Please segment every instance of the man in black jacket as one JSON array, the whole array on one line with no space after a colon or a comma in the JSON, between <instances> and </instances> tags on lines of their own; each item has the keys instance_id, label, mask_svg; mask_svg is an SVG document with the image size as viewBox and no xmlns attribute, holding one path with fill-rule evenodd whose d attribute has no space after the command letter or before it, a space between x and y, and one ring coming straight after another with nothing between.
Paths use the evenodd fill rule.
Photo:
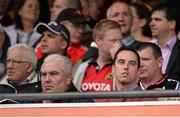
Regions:
<instances>
[{"instance_id":1,"label":"man in black jacket","mask_svg":"<svg viewBox=\"0 0 180 118\"><path fill-rule=\"evenodd\" d=\"M6 67L5 66L5 62L7 54L7 51L10 46L10 42L9 38L6 33L5 33L1 24L0 22L0 79L5 73Z\"/></svg>"},{"instance_id":2,"label":"man in black jacket","mask_svg":"<svg viewBox=\"0 0 180 118\"><path fill-rule=\"evenodd\" d=\"M66 57L62 55L58 54L53 54L46 57L43 64L41 68L41 79L42 89L44 93L54 93L71 92L78 92L77 90L72 83L72 63L69 58ZM85 100L77 99L70 98L68 99L52 100L43 100L43 103L59 103L80 102L92 102L92 100L87 99L89 100L83 99Z\"/></svg>"},{"instance_id":3,"label":"man in black jacket","mask_svg":"<svg viewBox=\"0 0 180 118\"><path fill-rule=\"evenodd\" d=\"M7 74L8 75L3 76L1 80L0 81L0 93L16 93L14 94L21 93L34 93L41 92L41 85L38 78L36 73L35 70L37 62L37 60L34 49L25 44L16 44L8 49L6 62ZM28 101L20 100L16 102L22 103L33 102L32 100Z\"/></svg>"}]
</instances>

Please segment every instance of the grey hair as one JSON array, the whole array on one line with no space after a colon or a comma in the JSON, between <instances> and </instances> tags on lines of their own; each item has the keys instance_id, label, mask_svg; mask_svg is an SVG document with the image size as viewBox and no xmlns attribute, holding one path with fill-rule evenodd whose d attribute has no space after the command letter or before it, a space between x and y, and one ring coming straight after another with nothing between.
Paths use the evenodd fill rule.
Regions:
<instances>
[{"instance_id":1,"label":"grey hair","mask_svg":"<svg viewBox=\"0 0 180 118\"><path fill-rule=\"evenodd\" d=\"M27 59L25 60L28 61L33 64L35 70L37 63L37 59L36 54L34 49L28 45L23 43L19 43L21 44L18 44L11 46L8 50L7 54L11 51L15 49L20 49L23 51L21 52L23 56L23 59Z\"/></svg>"},{"instance_id":2,"label":"grey hair","mask_svg":"<svg viewBox=\"0 0 180 118\"><path fill-rule=\"evenodd\" d=\"M62 66L62 70L63 70L65 74L71 74L72 72L72 67L73 65L70 59L67 57L60 54L52 54L48 56L47 56L44 61L44 63L52 61L59 61Z\"/></svg>"}]
</instances>

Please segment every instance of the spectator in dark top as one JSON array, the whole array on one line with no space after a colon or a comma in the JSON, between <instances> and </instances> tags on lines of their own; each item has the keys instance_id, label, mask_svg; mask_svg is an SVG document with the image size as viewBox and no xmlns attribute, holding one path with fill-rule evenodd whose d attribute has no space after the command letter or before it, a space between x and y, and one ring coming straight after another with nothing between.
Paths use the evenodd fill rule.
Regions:
<instances>
[{"instance_id":1,"label":"spectator in dark top","mask_svg":"<svg viewBox=\"0 0 180 118\"><path fill-rule=\"evenodd\" d=\"M12 25L13 21L9 14L8 13L8 8L11 3L10 4L10 0L1 0L0 3L0 23L3 25L1 26L5 26Z\"/></svg>"},{"instance_id":2,"label":"spectator in dark top","mask_svg":"<svg viewBox=\"0 0 180 118\"><path fill-rule=\"evenodd\" d=\"M6 62L7 71L7 75L3 77L0 81L0 93L16 93L14 94L21 93L32 93L41 92L41 85L36 73L35 70L37 62L37 59L35 55L34 49L25 44L16 44L8 49L7 57ZM31 101L18 100L19 103L21 103L34 102L30 100Z\"/></svg>"},{"instance_id":3,"label":"spectator in dark top","mask_svg":"<svg viewBox=\"0 0 180 118\"><path fill-rule=\"evenodd\" d=\"M153 38L154 36L154 40L150 41L156 44L161 48L163 59L164 59L162 69L162 73L168 74L167 75L168 77L180 81L180 41L177 37L177 34L179 30L178 12L177 12L176 8L166 6L162 5L163 6L159 6L156 8L154 8L152 13L151 18L150 26L152 33Z\"/></svg>"},{"instance_id":4,"label":"spectator in dark top","mask_svg":"<svg viewBox=\"0 0 180 118\"><path fill-rule=\"evenodd\" d=\"M138 48L137 49L141 59L141 63L139 71L139 76L138 74L139 80L139 85L140 85L142 89L147 90L157 89L161 89L165 90L170 89L178 90L180 86L180 84L178 81L168 77L167 75L163 74L162 73L163 58L162 56L161 49L155 44L149 42L145 42L141 44L140 44Z\"/></svg>"},{"instance_id":5,"label":"spectator in dark top","mask_svg":"<svg viewBox=\"0 0 180 118\"><path fill-rule=\"evenodd\" d=\"M4 31L2 26L0 23L0 79L2 77L5 72L5 67L6 69L5 64L7 53L7 51L10 46L10 42L9 38Z\"/></svg>"},{"instance_id":6,"label":"spectator in dark top","mask_svg":"<svg viewBox=\"0 0 180 118\"><path fill-rule=\"evenodd\" d=\"M66 55L67 50L70 42L70 36L69 32L64 25L55 22L51 22L47 24L41 23L39 23L35 28L36 31L42 34L40 45L41 45L43 56L39 59L38 60L37 69L35 70L40 71L41 66L44 60L44 58L50 54L62 54Z\"/></svg>"},{"instance_id":7,"label":"spectator in dark top","mask_svg":"<svg viewBox=\"0 0 180 118\"><path fill-rule=\"evenodd\" d=\"M43 64L41 68L41 79L42 89L44 93L54 93L71 92L78 92L76 88L74 86L72 82L72 63L70 59L62 55L58 54L53 54L46 57ZM66 99L54 100L43 100L43 103L64 103L77 102L87 102L88 100L73 99L71 98L67 99L66 97Z\"/></svg>"},{"instance_id":8,"label":"spectator in dark top","mask_svg":"<svg viewBox=\"0 0 180 118\"><path fill-rule=\"evenodd\" d=\"M39 22L47 23L50 22L50 10L48 2L50 0L39 0L40 4L40 9Z\"/></svg>"}]
</instances>

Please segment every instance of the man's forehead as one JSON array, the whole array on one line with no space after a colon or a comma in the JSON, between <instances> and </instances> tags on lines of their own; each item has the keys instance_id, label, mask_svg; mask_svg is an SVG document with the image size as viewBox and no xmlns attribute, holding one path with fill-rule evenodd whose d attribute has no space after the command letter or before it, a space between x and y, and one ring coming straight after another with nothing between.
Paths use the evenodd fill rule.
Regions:
<instances>
[{"instance_id":1,"label":"man's forehead","mask_svg":"<svg viewBox=\"0 0 180 118\"><path fill-rule=\"evenodd\" d=\"M160 17L165 17L166 14L165 11L159 10L158 11L154 11L152 14L152 18L153 16Z\"/></svg>"},{"instance_id":2,"label":"man's forehead","mask_svg":"<svg viewBox=\"0 0 180 118\"><path fill-rule=\"evenodd\" d=\"M124 50L120 52L119 52L117 56L117 59L125 59L126 58L133 59L134 56L135 58L134 57L135 61L137 58L136 54L133 52L128 50Z\"/></svg>"},{"instance_id":3,"label":"man's forehead","mask_svg":"<svg viewBox=\"0 0 180 118\"><path fill-rule=\"evenodd\" d=\"M55 66L60 67L61 67L61 65L60 61L54 60L50 60L48 61L43 63L43 65L51 67Z\"/></svg>"},{"instance_id":4,"label":"man's forehead","mask_svg":"<svg viewBox=\"0 0 180 118\"><path fill-rule=\"evenodd\" d=\"M56 37L61 38L65 40L62 36L62 35L54 33L53 32L49 30L46 30L42 33L45 35L46 34L50 34Z\"/></svg>"},{"instance_id":5,"label":"man's forehead","mask_svg":"<svg viewBox=\"0 0 180 118\"><path fill-rule=\"evenodd\" d=\"M150 56L153 55L153 51L152 48L148 47L143 49L139 51L138 50L138 55L139 53L140 57L144 56L142 57L146 56Z\"/></svg>"},{"instance_id":6,"label":"man's forehead","mask_svg":"<svg viewBox=\"0 0 180 118\"><path fill-rule=\"evenodd\" d=\"M112 11L116 11L116 12L120 10L129 12L130 8L127 4L119 2L120 3L115 3L111 8Z\"/></svg>"}]
</instances>

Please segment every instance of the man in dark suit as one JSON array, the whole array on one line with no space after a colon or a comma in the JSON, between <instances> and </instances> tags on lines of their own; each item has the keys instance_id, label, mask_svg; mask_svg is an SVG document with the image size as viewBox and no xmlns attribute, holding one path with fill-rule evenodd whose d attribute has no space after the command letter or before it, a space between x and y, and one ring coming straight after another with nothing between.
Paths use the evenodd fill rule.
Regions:
<instances>
[{"instance_id":1,"label":"man in dark suit","mask_svg":"<svg viewBox=\"0 0 180 118\"><path fill-rule=\"evenodd\" d=\"M177 37L178 29L179 28L178 21L178 14L176 9L172 7L170 7L163 5L165 6L159 6L156 8L154 8L152 13L151 18L150 26L152 33L152 35L155 39L151 42L158 44L156 45L160 46L164 60L162 70L163 73L168 75L171 78L178 80L180 80L180 42Z\"/></svg>"}]
</instances>

